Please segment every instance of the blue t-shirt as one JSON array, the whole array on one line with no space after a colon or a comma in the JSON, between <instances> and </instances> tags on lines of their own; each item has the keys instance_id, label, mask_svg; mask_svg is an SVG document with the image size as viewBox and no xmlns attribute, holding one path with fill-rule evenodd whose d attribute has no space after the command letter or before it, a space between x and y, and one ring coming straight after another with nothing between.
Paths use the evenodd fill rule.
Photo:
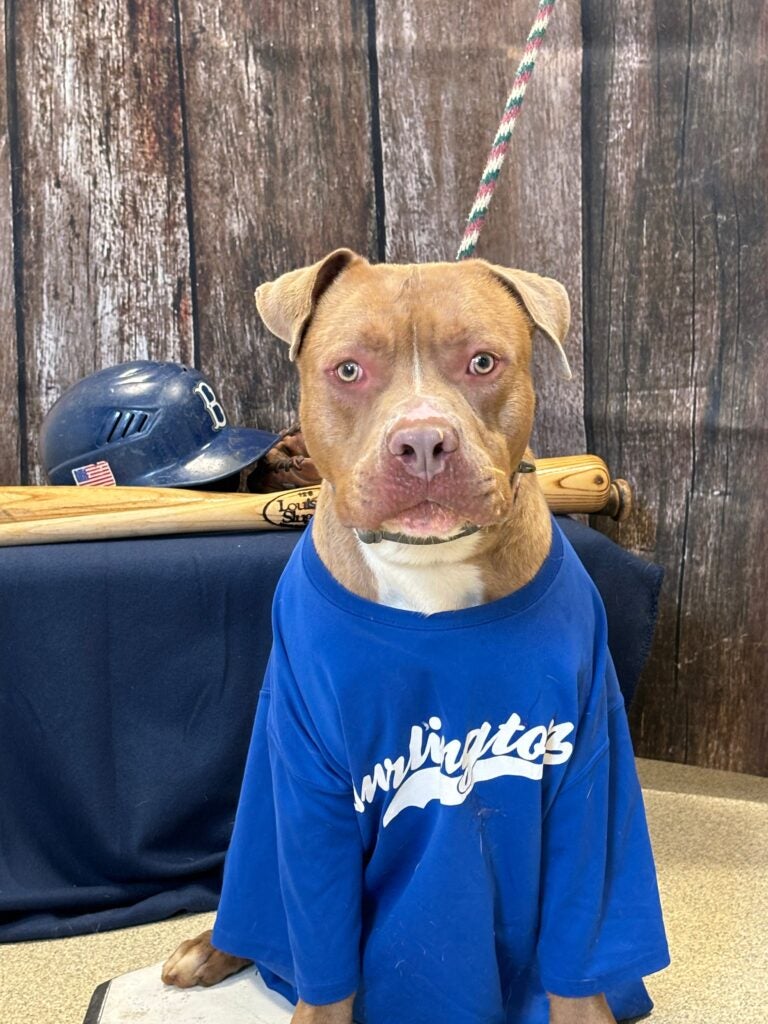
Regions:
<instances>
[{"instance_id":1,"label":"blue t-shirt","mask_svg":"<svg viewBox=\"0 0 768 1024\"><path fill-rule=\"evenodd\" d=\"M547 991L567 997L605 992L618 1020L646 1012L652 1006L640 978L666 966L669 961L646 822L623 703L607 646L605 615L600 596L554 520L551 551L535 578L516 593L485 605L428 616L369 603L337 583L317 556L309 529L293 553L275 594L272 652L259 702L213 939L216 947L255 960L267 984L291 998L321 1005L356 993L355 1021L373 1024L548 1024Z\"/></svg>"}]
</instances>

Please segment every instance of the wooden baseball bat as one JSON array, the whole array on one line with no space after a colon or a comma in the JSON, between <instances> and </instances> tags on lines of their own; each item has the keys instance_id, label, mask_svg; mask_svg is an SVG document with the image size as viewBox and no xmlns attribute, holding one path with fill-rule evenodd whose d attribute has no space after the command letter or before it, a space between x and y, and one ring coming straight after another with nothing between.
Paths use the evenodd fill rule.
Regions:
<instances>
[{"instance_id":1,"label":"wooden baseball bat","mask_svg":"<svg viewBox=\"0 0 768 1024\"><path fill-rule=\"evenodd\" d=\"M70 541L203 532L228 532L293 528L305 526L310 519L320 490L319 486L262 494L221 493L167 488L119 487L34 486L26 487L0 487L0 546L39 544ZM618 486L622 481L612 482L606 464L596 456L586 455L536 460L537 477L553 512L605 512L619 518L626 514L629 489L623 506Z\"/></svg>"}]
</instances>

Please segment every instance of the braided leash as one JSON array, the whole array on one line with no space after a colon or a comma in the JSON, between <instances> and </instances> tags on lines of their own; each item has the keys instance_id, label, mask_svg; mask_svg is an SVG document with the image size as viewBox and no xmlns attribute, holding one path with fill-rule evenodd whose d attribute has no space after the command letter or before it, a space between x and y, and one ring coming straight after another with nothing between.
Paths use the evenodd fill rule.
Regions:
<instances>
[{"instance_id":1,"label":"braided leash","mask_svg":"<svg viewBox=\"0 0 768 1024\"><path fill-rule=\"evenodd\" d=\"M541 46L557 0L540 0L535 20L528 35L522 57L514 78L512 89L507 101L502 119L491 149L465 229L456 259L461 260L471 257L474 253L480 233L484 225L489 205L492 198L527 87L533 75L538 52Z\"/></svg>"}]
</instances>

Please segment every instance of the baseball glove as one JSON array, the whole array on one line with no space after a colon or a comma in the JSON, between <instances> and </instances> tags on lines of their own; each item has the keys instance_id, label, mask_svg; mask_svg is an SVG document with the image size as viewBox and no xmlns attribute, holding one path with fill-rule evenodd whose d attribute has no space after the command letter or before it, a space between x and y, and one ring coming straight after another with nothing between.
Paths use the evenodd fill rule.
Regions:
<instances>
[{"instance_id":1,"label":"baseball glove","mask_svg":"<svg viewBox=\"0 0 768 1024\"><path fill-rule=\"evenodd\" d=\"M314 463L307 451L300 425L294 424L281 432L275 445L264 454L248 477L247 488L250 492L265 493L308 486L318 486L321 480Z\"/></svg>"}]
</instances>

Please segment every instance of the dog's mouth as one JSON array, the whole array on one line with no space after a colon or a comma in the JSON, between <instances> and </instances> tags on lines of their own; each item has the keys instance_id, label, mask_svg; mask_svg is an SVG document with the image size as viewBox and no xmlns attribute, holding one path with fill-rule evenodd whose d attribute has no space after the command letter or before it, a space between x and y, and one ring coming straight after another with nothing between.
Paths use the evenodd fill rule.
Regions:
<instances>
[{"instance_id":1,"label":"dog's mouth","mask_svg":"<svg viewBox=\"0 0 768 1024\"><path fill-rule=\"evenodd\" d=\"M337 513L342 524L359 532L400 534L422 539L431 537L445 539L461 534L468 527L483 527L495 525L503 518L510 501L510 490L506 475L500 477L494 469L456 463L449 466L432 480L425 481L387 466L387 472L366 470L365 465L335 489L334 496Z\"/></svg>"},{"instance_id":2,"label":"dog's mouth","mask_svg":"<svg viewBox=\"0 0 768 1024\"><path fill-rule=\"evenodd\" d=\"M381 526L385 531L419 537L433 536L438 537L447 537L459 531L468 524L468 520L453 509L431 500L423 500L415 505L396 514L385 521Z\"/></svg>"}]
</instances>

